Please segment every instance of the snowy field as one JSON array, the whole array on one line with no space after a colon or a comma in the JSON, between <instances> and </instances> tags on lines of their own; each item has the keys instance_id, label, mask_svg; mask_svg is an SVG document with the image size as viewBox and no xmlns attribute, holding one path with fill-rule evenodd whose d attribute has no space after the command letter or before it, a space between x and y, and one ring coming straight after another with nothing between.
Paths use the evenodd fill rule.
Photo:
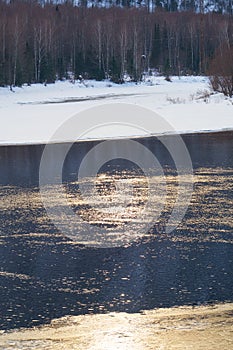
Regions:
<instances>
[{"instance_id":1,"label":"snowy field","mask_svg":"<svg viewBox=\"0 0 233 350\"><path fill-rule=\"evenodd\" d=\"M144 107L154 111L167 120L177 132L201 132L225 130L233 129L233 100L225 97L221 94L212 94L206 77L172 77L172 82L168 82L162 77L153 77L140 84L130 83L118 85L106 81L102 82L90 81L71 83L69 81L59 82L45 86L40 84L15 88L13 92L8 88L0 88L0 144L16 144L48 142L59 126L72 116L88 108L108 103L127 103ZM89 138L122 137L134 135L142 135L146 132L135 130L121 125L117 127L97 128L84 137ZM127 114L124 120L127 124Z\"/></svg>"}]
</instances>

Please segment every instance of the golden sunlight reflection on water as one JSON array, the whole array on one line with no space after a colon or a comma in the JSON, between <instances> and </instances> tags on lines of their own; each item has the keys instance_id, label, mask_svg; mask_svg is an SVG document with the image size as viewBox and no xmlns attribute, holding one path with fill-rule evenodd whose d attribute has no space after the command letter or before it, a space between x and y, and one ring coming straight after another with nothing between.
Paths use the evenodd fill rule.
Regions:
<instances>
[{"instance_id":1,"label":"golden sunlight reflection on water","mask_svg":"<svg viewBox=\"0 0 233 350\"><path fill-rule=\"evenodd\" d=\"M161 207L161 214L159 218L153 220L153 210L147 209L143 218L141 214L148 197L147 180L145 176L132 173L112 174L100 174L95 181L95 186L99 197L83 198L80 194L77 181L65 185L68 205L85 221L91 224L105 226L111 239L118 238L116 232L112 236L113 229L129 223L128 227L129 243L134 236L136 241L140 236L137 231L143 220L152 221L157 233L164 233L164 227L172 211L177 196L177 178L175 174L166 174L166 199L164 207ZM228 232L232 234L233 222L231 192L233 194L232 169L215 168L199 168L194 175L194 189L191 202L189 206L188 213L180 224L178 228L195 234L197 239L217 239L218 233ZM46 233L50 224L46 212L40 211L43 207L38 189L28 189L6 186L0 189L1 198L0 205L0 212L8 214L1 223L3 237L12 224L12 219L10 215L14 215L14 222L18 225L14 232L25 236L26 232L22 233L22 226L29 221L40 228L39 233ZM159 176L152 179L155 187L152 187L152 202L155 206L160 207L162 194L157 190L157 184L160 180ZM59 198L55 200L53 195L56 190L56 186L47 186L47 192L51 202L51 206L56 207L65 203L59 203ZM63 218L61 214L56 219L62 223ZM116 190L120 183L123 188L122 191ZM189 181L184 174L181 181ZM88 183L94 179L83 179ZM221 221L221 228L218 226ZM175 236L178 237L178 231ZM144 236L148 233L144 232Z\"/></svg>"},{"instance_id":2,"label":"golden sunlight reflection on water","mask_svg":"<svg viewBox=\"0 0 233 350\"><path fill-rule=\"evenodd\" d=\"M220 304L216 306L200 307L183 307L151 310L141 313L132 313L117 312L82 316L66 317L52 321L50 325L29 329L0 333L0 349L9 350L24 350L28 349L51 350L63 349L68 350L120 350L191 349L197 350L202 349L218 350L221 343L221 350L227 350L231 348L233 343L232 334L232 304ZM217 169L202 168L195 170L193 196L189 207L188 214L180 225L175 235L170 235L169 240L183 243L208 242L232 244L233 215L232 204L233 183L232 178L232 169L215 168ZM136 228L140 223L140 214L148 195L146 177L129 173L122 176L118 174L101 174L96 180L96 190L103 200L100 201L93 197L89 203L80 196L77 181L66 185L66 191L69 205L86 220L93 224L109 225L108 231L111 236L111 225L122 225L126 222L131 222L133 228L128 234L137 236ZM9 246L15 238L16 243L14 257L19 253L16 239L20 239L35 250L51 245L51 252L58 249L59 245L64 245L64 251L78 243L70 240L62 242L60 233L49 231L48 218L42 208L42 202L37 188L29 189L6 186L0 189L0 210L2 214L0 244ZM166 174L167 199L160 218L154 223L163 234L163 225L172 210L177 192L177 183L176 174ZM76 285L72 285L73 279L64 279L55 292L71 293L79 301L82 294L89 296L98 292L98 285L94 285L90 278L90 284L84 289ZM0 277L9 278L36 286L40 281L22 272L14 273L9 270L0 272ZM159 206L160 194L156 190L157 176L154 180L154 204ZM53 200L54 185L47 188L52 203L55 207L61 203ZM116 191L120 179L124 192ZM121 276L121 281L129 281L128 273ZM107 282L112 278L106 269L105 276ZM69 305L63 314L68 315L71 309ZM55 287L56 279L51 279L51 285ZM146 216L150 221L151 213L149 209ZM128 303L129 297L125 294L121 294ZM28 229L23 225L27 222L31 225ZM47 285L41 282L41 286L45 289ZM179 287L177 293L181 292L183 288ZM188 181L184 174L183 181ZM91 178L82 181L93 181ZM49 240L50 236L57 241ZM21 290L17 288L17 296ZM102 299L98 305L104 304ZM144 254L138 257L144 259ZM119 289L119 293L126 292Z\"/></svg>"}]
</instances>

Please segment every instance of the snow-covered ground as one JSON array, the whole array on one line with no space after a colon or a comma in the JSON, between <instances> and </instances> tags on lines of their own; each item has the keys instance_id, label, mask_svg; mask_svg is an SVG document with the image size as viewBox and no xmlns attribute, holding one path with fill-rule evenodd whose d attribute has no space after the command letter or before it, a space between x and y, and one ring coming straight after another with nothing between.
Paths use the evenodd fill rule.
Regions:
<instances>
[{"instance_id":1,"label":"snow-covered ground","mask_svg":"<svg viewBox=\"0 0 233 350\"><path fill-rule=\"evenodd\" d=\"M138 84L129 83L122 85L117 85L106 81L102 82L88 81L73 84L67 81L61 82L45 86L40 84L15 88L13 92L6 88L0 88L0 144L32 143L47 142L58 128L70 117L88 108L108 103L127 103L144 107L154 111L167 120L174 129L180 133L191 132L233 129L233 99L226 98L221 94L211 94L208 79L203 77L172 77L172 82L168 82L162 77L153 77L144 83ZM123 125L117 127L97 128L83 138L99 138L129 136L146 134L142 131L136 131ZM127 123L127 115L124 122Z\"/></svg>"}]
</instances>

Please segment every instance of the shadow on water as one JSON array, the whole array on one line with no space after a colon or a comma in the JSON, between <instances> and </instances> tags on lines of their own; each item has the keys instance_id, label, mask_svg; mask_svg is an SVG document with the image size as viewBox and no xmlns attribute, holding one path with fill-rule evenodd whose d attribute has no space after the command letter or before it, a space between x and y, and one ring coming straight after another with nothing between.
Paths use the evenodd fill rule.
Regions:
<instances>
[{"instance_id":1,"label":"shadow on water","mask_svg":"<svg viewBox=\"0 0 233 350\"><path fill-rule=\"evenodd\" d=\"M1 166L0 177L0 185L31 186L38 186L39 180L39 170L41 157L44 150L45 145L24 145L0 146L0 162ZM186 145L191 157L194 169L202 167L233 167L232 144L233 134L231 130L227 132L205 133L201 134L195 133L182 135L182 138ZM81 142L73 144L65 160L63 178L64 181L73 181L76 177L79 166L84 156L94 147L102 141L89 141L87 142ZM168 166L174 168L174 163L167 150L156 137L149 137L145 138L137 138L133 139L145 146L155 154L160 164L164 167ZM176 137L170 135L162 137L167 140L172 145L176 141ZM67 147L66 144L51 145L56 152L56 146L59 151ZM116 147L117 142L122 142L120 141L112 141L113 146ZM126 164L124 161L123 165L125 168Z\"/></svg>"},{"instance_id":2,"label":"shadow on water","mask_svg":"<svg viewBox=\"0 0 233 350\"><path fill-rule=\"evenodd\" d=\"M233 263L232 235L233 229L232 211L233 189L232 181L233 169L233 132L183 135L183 138L190 152L194 168L195 180L192 201L181 225L171 234L159 233L155 225L150 234L125 247L102 249L88 248L71 241L62 235L49 220L40 200L38 186L38 168L44 145L18 146L8 146L0 147L1 170L0 175L0 194L1 198L0 215L1 232L0 237L0 328L5 329L31 326L48 322L52 319L66 315L115 311L137 312L141 310L187 304L209 303L217 301L232 301ZM92 141L73 145L66 159L63 171L64 180L70 184L70 192L75 184L77 169L83 157L97 142ZM155 138L146 138L138 140L154 152L166 171L173 191L174 165L166 150ZM124 169L127 181L132 177L130 166L123 162L119 165ZM113 175L109 173L107 179L111 179Z\"/></svg>"}]
</instances>

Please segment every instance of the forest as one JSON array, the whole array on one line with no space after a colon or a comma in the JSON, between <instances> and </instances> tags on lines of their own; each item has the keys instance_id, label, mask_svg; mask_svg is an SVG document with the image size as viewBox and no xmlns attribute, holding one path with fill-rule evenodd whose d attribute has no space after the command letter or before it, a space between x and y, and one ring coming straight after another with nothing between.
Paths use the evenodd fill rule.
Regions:
<instances>
[{"instance_id":1,"label":"forest","mask_svg":"<svg viewBox=\"0 0 233 350\"><path fill-rule=\"evenodd\" d=\"M134 81L141 81L144 72L155 72L166 75L207 74L213 69L217 69L221 61L220 57L232 53L233 39L233 17L230 13L198 12L192 10L182 11L169 11L165 8L159 7L152 11L148 6L87 6L87 1L78 5L71 1L60 3L16 0L12 1L6 1L0 0L0 86L20 86L24 84L53 82L58 79L74 79L80 77L100 80L105 79L110 79L115 82L121 83L127 75Z\"/></svg>"}]
</instances>

